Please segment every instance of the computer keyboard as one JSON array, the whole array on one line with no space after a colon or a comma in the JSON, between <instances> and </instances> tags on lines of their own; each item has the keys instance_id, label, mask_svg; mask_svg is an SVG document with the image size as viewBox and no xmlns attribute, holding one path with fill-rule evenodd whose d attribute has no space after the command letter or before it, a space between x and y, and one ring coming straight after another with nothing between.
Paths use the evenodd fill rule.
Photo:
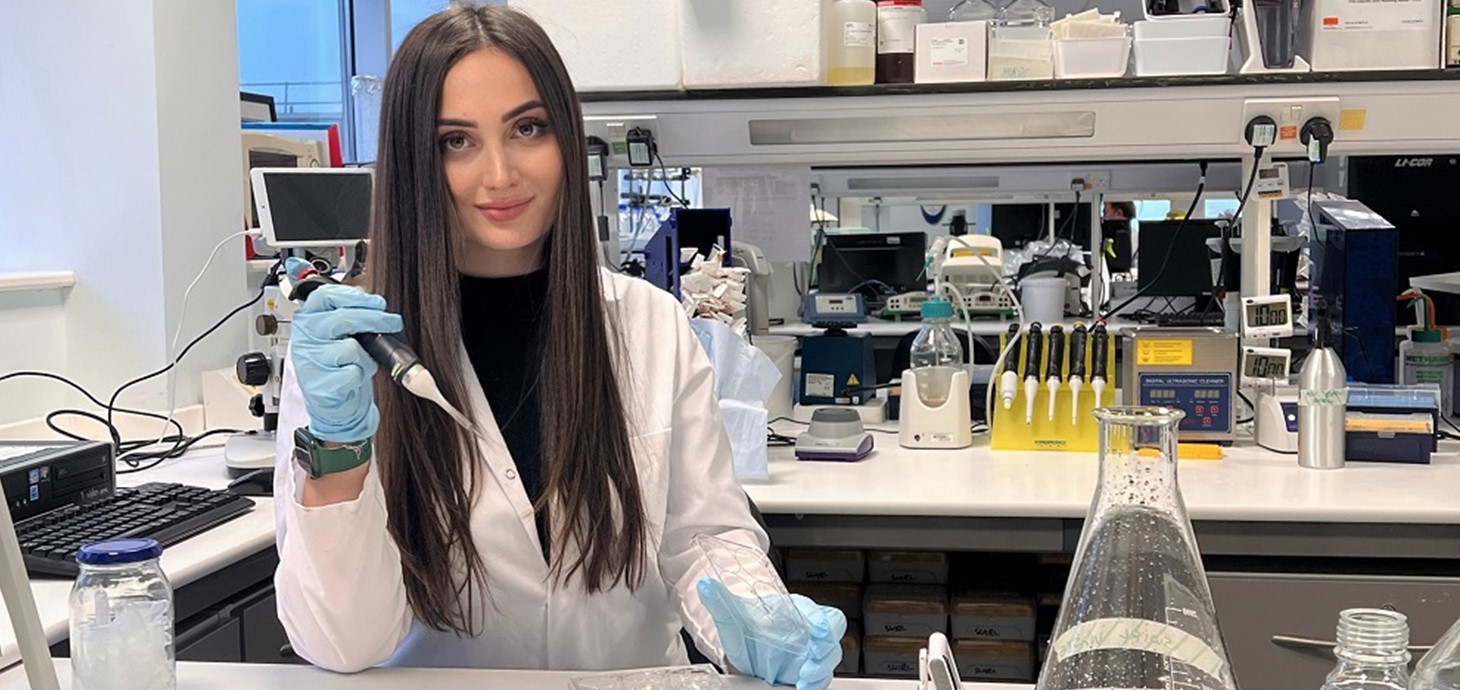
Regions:
<instances>
[{"instance_id":1,"label":"computer keyboard","mask_svg":"<svg viewBox=\"0 0 1460 690\"><path fill-rule=\"evenodd\" d=\"M85 504L68 505L28 519L15 524L27 572L32 575L75 577L79 568L75 558L80 547L94 542L120 538L152 538L165 546L177 542L249 512L255 504L250 499L204 488L172 483L151 483L133 488L118 488L111 497Z\"/></svg>"}]
</instances>

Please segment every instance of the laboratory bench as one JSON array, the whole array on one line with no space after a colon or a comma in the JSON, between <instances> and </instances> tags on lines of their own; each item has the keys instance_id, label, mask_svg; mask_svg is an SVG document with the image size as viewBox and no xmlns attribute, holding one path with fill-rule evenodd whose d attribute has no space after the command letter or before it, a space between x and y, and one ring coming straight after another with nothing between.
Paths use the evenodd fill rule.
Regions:
<instances>
[{"instance_id":1,"label":"laboratory bench","mask_svg":"<svg viewBox=\"0 0 1460 690\"><path fill-rule=\"evenodd\" d=\"M430 688L434 690L488 690L496 688L515 690L570 690L572 678L580 674L561 672L494 671L454 669L376 669L353 675L337 674L304 666L256 664L195 663L181 662L177 665L177 687L184 690L277 690L281 688L308 688L312 690L394 690L405 687ZM830 686L831 690L916 690L915 681L896 680L836 679ZM25 690L29 687L22 668L17 666L0 674L0 690ZM726 690L751 690L768 688L765 683L755 679L732 677L726 681ZM997 685L965 683L967 690L1021 690L1032 686ZM55 660L62 688L69 687L70 669L69 660Z\"/></svg>"},{"instance_id":2,"label":"laboratory bench","mask_svg":"<svg viewBox=\"0 0 1460 690\"><path fill-rule=\"evenodd\" d=\"M1352 463L1338 471L1301 470L1294 459L1239 443L1221 460L1182 460L1178 476L1211 577L1213 591L1239 679L1248 690L1316 685L1332 664L1328 649L1310 646L1277 646L1274 635L1330 641L1340 608L1390 605L1410 615L1415 645L1431 643L1460 615L1460 457L1460 445L1445 443L1430 466ZM875 453L859 463L798 463L788 448L771 449L770 481L744 487L765 518L774 546L918 550L1007 554L1072 554L1096 483L1098 461L1093 453L990 452L985 436L960 452L900 449L895 434L877 433ZM275 526L271 499L259 498L253 512L168 548L161 563L176 586L181 660L281 662L282 635L272 598ZM219 449L203 449L143 473L122 476L122 482L171 481L220 488L228 482ZM57 653L65 653L70 581L49 579L32 582L44 628ZM19 651L7 617L0 619L0 668L16 664ZM210 687L216 677L184 663L185 687ZM258 667L259 679L304 678L312 670ZM228 673L230 688L248 684L251 676ZM847 683L848 688L906 686ZM795 434L799 428L782 422L781 432ZM355 680L373 683L374 671Z\"/></svg>"}]
</instances>

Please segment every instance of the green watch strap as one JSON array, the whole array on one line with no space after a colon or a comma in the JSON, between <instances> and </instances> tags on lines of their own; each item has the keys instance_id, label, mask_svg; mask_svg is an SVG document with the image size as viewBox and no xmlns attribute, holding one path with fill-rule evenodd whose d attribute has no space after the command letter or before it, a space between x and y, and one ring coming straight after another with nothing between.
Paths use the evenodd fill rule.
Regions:
<instances>
[{"instance_id":1,"label":"green watch strap","mask_svg":"<svg viewBox=\"0 0 1460 690\"><path fill-rule=\"evenodd\" d=\"M346 444L330 447L316 440L311 449L313 470L312 476L316 478L320 476L347 471L363 465L373 458L373 442L369 439L362 442Z\"/></svg>"}]
</instances>

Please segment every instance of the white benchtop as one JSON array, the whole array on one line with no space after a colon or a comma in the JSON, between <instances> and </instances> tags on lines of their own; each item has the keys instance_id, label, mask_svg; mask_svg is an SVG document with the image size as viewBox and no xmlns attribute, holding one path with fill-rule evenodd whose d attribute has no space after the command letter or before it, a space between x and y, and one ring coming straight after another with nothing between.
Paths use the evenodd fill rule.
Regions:
<instances>
[{"instance_id":1,"label":"white benchtop","mask_svg":"<svg viewBox=\"0 0 1460 690\"><path fill-rule=\"evenodd\" d=\"M275 527L272 503L270 498L252 497L257 505L251 512L209 530L203 534L165 548L161 563L174 587L181 587L273 545L275 541ZM209 448L166 462L156 469L118 476L118 485L129 486L156 481L177 482L217 489L227 487L228 480L220 448ZM68 637L70 579L57 578L32 579L31 584L40 617L49 641L54 644ZM0 601L0 669L19 662L19 650L15 634L4 605Z\"/></svg>"},{"instance_id":2,"label":"white benchtop","mask_svg":"<svg viewBox=\"0 0 1460 690\"><path fill-rule=\"evenodd\" d=\"M980 435L971 449L948 451L911 451L900 447L894 434L873 433L876 449L867 459L854 463L796 461L791 447L771 448L770 482L746 485L746 490L763 513L898 516L1081 518L1087 514L1097 478L1098 460L1096 453L990 452L987 435ZM1349 463L1344 469L1324 471L1300 469L1294 456L1271 453L1251 445L1228 448L1224 460L1181 460L1177 476L1192 520L1351 523L1460 524L1460 445L1446 443L1431 465ZM776 430L793 437L805 428L781 422Z\"/></svg>"},{"instance_id":3,"label":"white benchtop","mask_svg":"<svg viewBox=\"0 0 1460 690\"><path fill-rule=\"evenodd\" d=\"M989 452L987 436L979 436L973 448L959 451L911 451L898 447L895 434L874 434L878 451L860 463L797 462L790 448L771 448L771 482L745 486L762 512L769 514L820 514L911 516L1079 518L1086 514L1094 487L1098 462L1094 454ZM1182 460L1178 476L1193 520L1358 523L1460 524L1460 445L1448 443L1430 466L1351 463L1342 470L1319 471L1299 469L1294 457L1273 454L1251 446L1228 449L1226 460ZM271 499L256 497L253 512L167 548L161 563L176 587L183 586L272 545L276 534ZM203 449L146 472L118 478L123 486L165 480L221 489L228 481L219 449ZM32 583L41 619L52 644L67 637L69 580L41 579ZM19 661L14 632L0 605L0 669ZM793 435L802 429L782 423L778 430Z\"/></svg>"},{"instance_id":4,"label":"white benchtop","mask_svg":"<svg viewBox=\"0 0 1460 690\"><path fill-rule=\"evenodd\" d=\"M243 664L183 663L177 665L177 687L186 690L279 690L285 688L307 688L311 690L393 690L410 687L438 690L486 690L496 688L516 690L569 690L571 678L579 674L555 672L490 671L451 669L376 669L353 675L336 674L306 666ZM837 679L831 685L832 690L915 690L914 681L850 679ZM0 674L0 690L26 690L28 686L22 667L17 666ZM727 677L727 690L750 690L769 688L765 683L756 679ZM1028 690L1033 687L1028 685L965 683L967 690ZM70 668L68 660L55 660L62 687L69 687Z\"/></svg>"}]
</instances>

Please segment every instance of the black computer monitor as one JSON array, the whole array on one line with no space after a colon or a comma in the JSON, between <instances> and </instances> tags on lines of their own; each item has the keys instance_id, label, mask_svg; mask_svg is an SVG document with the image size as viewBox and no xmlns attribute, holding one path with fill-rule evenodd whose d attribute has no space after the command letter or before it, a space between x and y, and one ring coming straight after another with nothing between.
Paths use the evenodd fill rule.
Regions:
<instances>
[{"instance_id":1,"label":"black computer monitor","mask_svg":"<svg viewBox=\"0 0 1460 690\"><path fill-rule=\"evenodd\" d=\"M1055 230L1059 238L1068 240L1085 249L1089 249L1091 221L1091 206L1087 203L1058 203L1054 204L996 204L992 206L991 223L992 235L1000 240L1005 248L1023 247L1030 242L1049 237L1049 215L1053 209Z\"/></svg>"},{"instance_id":2,"label":"black computer monitor","mask_svg":"<svg viewBox=\"0 0 1460 690\"><path fill-rule=\"evenodd\" d=\"M924 273L924 261L927 248L927 235L921 231L899 233L832 235L827 236L817 273L819 290L825 292L851 292L873 281L880 281L897 293L922 291L927 289L927 279Z\"/></svg>"},{"instance_id":3,"label":"black computer monitor","mask_svg":"<svg viewBox=\"0 0 1460 690\"><path fill-rule=\"evenodd\" d=\"M1213 219L1192 219L1184 221L1142 221L1139 226L1138 285L1146 297L1199 297L1213 294L1211 252L1205 240L1221 236L1218 221Z\"/></svg>"}]
</instances>

